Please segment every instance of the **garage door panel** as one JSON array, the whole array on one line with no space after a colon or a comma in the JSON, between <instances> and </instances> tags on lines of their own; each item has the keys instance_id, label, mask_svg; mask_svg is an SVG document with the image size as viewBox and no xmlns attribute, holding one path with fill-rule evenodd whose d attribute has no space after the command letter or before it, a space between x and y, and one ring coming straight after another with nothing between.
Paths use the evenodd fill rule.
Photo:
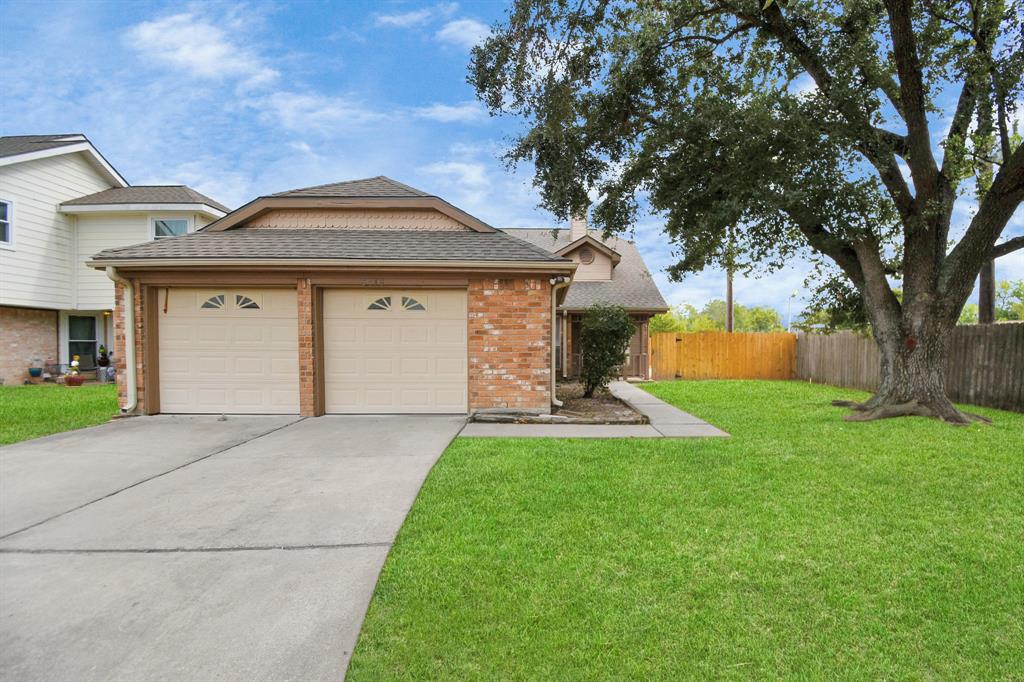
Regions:
<instances>
[{"instance_id":1,"label":"garage door panel","mask_svg":"<svg viewBox=\"0 0 1024 682\"><path fill-rule=\"evenodd\" d=\"M464 412L467 408L467 342L466 292L461 290L344 290L326 290L324 297L325 398L327 411L338 413L405 412Z\"/></svg>"},{"instance_id":2,"label":"garage door panel","mask_svg":"<svg viewBox=\"0 0 1024 682\"><path fill-rule=\"evenodd\" d=\"M159 327L161 411L171 413L298 413L298 350L297 301L295 290L257 289L173 289L160 291L160 301L166 300L166 312L161 312ZM203 308L211 298L224 304L219 308Z\"/></svg>"}]
</instances>

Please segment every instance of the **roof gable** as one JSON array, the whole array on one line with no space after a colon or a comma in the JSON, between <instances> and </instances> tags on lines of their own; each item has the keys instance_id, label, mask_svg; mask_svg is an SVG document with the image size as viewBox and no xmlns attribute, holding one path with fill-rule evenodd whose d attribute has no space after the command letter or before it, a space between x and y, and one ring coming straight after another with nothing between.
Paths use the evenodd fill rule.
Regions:
<instances>
[{"instance_id":1,"label":"roof gable","mask_svg":"<svg viewBox=\"0 0 1024 682\"><path fill-rule=\"evenodd\" d=\"M272 210L283 209L367 210L376 211L400 209L433 209L475 232L495 232L495 228L442 199L398 182L384 176L327 184L304 188L258 197L220 219L207 226L204 230L214 232L242 228L249 222Z\"/></svg>"},{"instance_id":2,"label":"roof gable","mask_svg":"<svg viewBox=\"0 0 1024 682\"><path fill-rule=\"evenodd\" d=\"M565 257L585 246L589 246L596 249L610 258L612 262L613 267L621 261L621 254L607 245L592 236L588 234L553 252L557 255Z\"/></svg>"},{"instance_id":3,"label":"roof gable","mask_svg":"<svg viewBox=\"0 0 1024 682\"><path fill-rule=\"evenodd\" d=\"M114 186L125 187L128 183L91 143L84 134L64 134L62 135L33 135L0 137L0 166L8 165L66 154L83 153L92 165Z\"/></svg>"}]
</instances>

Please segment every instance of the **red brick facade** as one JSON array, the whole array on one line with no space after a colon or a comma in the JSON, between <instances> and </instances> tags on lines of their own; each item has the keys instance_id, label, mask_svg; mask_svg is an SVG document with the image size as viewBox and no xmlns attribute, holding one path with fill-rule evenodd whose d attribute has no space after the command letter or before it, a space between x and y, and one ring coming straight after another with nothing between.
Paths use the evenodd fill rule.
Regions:
<instances>
[{"instance_id":1,"label":"red brick facade","mask_svg":"<svg viewBox=\"0 0 1024 682\"><path fill-rule=\"evenodd\" d=\"M550 410L551 354L551 285L546 277L506 279L474 279L470 281L468 302L469 328L468 348L469 362L469 405L471 410L514 409L545 411Z\"/></svg>"},{"instance_id":2,"label":"red brick facade","mask_svg":"<svg viewBox=\"0 0 1024 682\"><path fill-rule=\"evenodd\" d=\"M29 378L27 369L31 366L42 366L48 360L56 361L58 356L58 311L10 307L0 307L0 383L8 385L19 385Z\"/></svg>"},{"instance_id":3,"label":"red brick facade","mask_svg":"<svg viewBox=\"0 0 1024 682\"><path fill-rule=\"evenodd\" d=\"M314 338L316 325L314 315L313 289L308 278L298 279L297 286L298 328L298 347L300 415L305 416L317 416L316 383L316 368Z\"/></svg>"},{"instance_id":4,"label":"red brick facade","mask_svg":"<svg viewBox=\"0 0 1024 682\"><path fill-rule=\"evenodd\" d=\"M119 403L122 407L126 404L127 398L124 310L124 286L120 283L115 283L114 335L114 344L113 348L116 371ZM135 291L135 308L134 315L137 388L138 411L143 412L145 408L145 335L147 331L144 324L145 310L141 288L136 281L133 287Z\"/></svg>"},{"instance_id":5,"label":"red brick facade","mask_svg":"<svg viewBox=\"0 0 1024 682\"><path fill-rule=\"evenodd\" d=\"M471 278L468 287L468 394L470 410L513 409L548 412L551 402L551 284L546 276L508 278ZM311 417L318 413L317 389L316 312L315 289L307 278L297 280L300 414ZM138 411L145 412L146 359L145 294L137 284L135 300L136 368L138 383ZM115 296L114 327L114 350L117 367L118 391L122 407L126 401L123 302L123 285L117 284Z\"/></svg>"}]
</instances>

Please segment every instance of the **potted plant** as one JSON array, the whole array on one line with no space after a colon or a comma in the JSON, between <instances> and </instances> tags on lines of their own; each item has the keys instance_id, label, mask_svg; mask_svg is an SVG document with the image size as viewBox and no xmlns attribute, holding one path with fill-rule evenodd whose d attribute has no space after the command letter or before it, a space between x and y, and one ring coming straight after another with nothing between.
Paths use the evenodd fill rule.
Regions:
<instances>
[{"instance_id":1,"label":"potted plant","mask_svg":"<svg viewBox=\"0 0 1024 682\"><path fill-rule=\"evenodd\" d=\"M41 360L38 358L33 358L33 365L28 368L28 372L31 378L36 378L41 377L43 372L43 368L41 364Z\"/></svg>"},{"instance_id":2,"label":"potted plant","mask_svg":"<svg viewBox=\"0 0 1024 682\"><path fill-rule=\"evenodd\" d=\"M98 380L101 382L107 382L109 377L109 368L111 361L107 350L104 345L100 345L98 349L98 356L96 360L96 363L98 367L96 375Z\"/></svg>"},{"instance_id":3,"label":"potted plant","mask_svg":"<svg viewBox=\"0 0 1024 682\"><path fill-rule=\"evenodd\" d=\"M84 382L84 376L81 375L79 371L79 355L74 355L70 364L68 372L65 378L65 384L70 387L74 387L81 386Z\"/></svg>"}]
</instances>

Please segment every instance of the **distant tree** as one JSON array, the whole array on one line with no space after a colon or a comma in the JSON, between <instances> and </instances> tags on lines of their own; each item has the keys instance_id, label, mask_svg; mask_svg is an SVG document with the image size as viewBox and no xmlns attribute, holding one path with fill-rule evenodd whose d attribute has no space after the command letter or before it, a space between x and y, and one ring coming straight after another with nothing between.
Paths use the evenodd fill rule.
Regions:
<instances>
[{"instance_id":1,"label":"distant tree","mask_svg":"<svg viewBox=\"0 0 1024 682\"><path fill-rule=\"evenodd\" d=\"M963 325L978 324L979 318L979 304L969 303L962 310L958 321L958 325Z\"/></svg>"},{"instance_id":2,"label":"distant tree","mask_svg":"<svg viewBox=\"0 0 1024 682\"><path fill-rule=\"evenodd\" d=\"M668 312L654 317L649 324L649 333L669 332L721 331L725 329L725 302L719 299L712 299L699 311L691 304L683 304L672 309ZM748 307L738 304L734 304L734 330L742 332L766 332L783 331L781 317L775 309L767 306L761 307Z\"/></svg>"},{"instance_id":3,"label":"distant tree","mask_svg":"<svg viewBox=\"0 0 1024 682\"><path fill-rule=\"evenodd\" d=\"M809 249L838 269L859 295L881 355L881 382L875 395L846 418L860 420L924 414L962 425L974 419L953 406L944 387L950 335L980 270L1024 196L1024 148L1012 121L1024 86L1024 2L1020 0L638 0L512 0L507 17L473 53L469 79L491 113L517 115L527 126L508 152L508 162L531 161L544 206L563 219L584 209L597 196L592 222L607 233L622 231L638 220L642 200L666 216L665 233L681 259L667 270L674 279L716 263L727 267L738 259L770 269L781 267ZM978 208L956 240L951 232L954 203L973 184ZM900 302L889 277L897 276L907 296Z\"/></svg>"},{"instance_id":4,"label":"distant tree","mask_svg":"<svg viewBox=\"0 0 1024 682\"><path fill-rule=\"evenodd\" d=\"M1015 281L1000 281L996 286L996 321L1015 321L1024 320L1024 279Z\"/></svg>"},{"instance_id":5,"label":"distant tree","mask_svg":"<svg viewBox=\"0 0 1024 682\"><path fill-rule=\"evenodd\" d=\"M620 306L598 304L587 309L581 321L581 350L582 362L581 377L584 383L584 397L591 397L596 390L605 386L614 375L616 369L624 362L631 338L635 331L635 326L626 310Z\"/></svg>"}]
</instances>

